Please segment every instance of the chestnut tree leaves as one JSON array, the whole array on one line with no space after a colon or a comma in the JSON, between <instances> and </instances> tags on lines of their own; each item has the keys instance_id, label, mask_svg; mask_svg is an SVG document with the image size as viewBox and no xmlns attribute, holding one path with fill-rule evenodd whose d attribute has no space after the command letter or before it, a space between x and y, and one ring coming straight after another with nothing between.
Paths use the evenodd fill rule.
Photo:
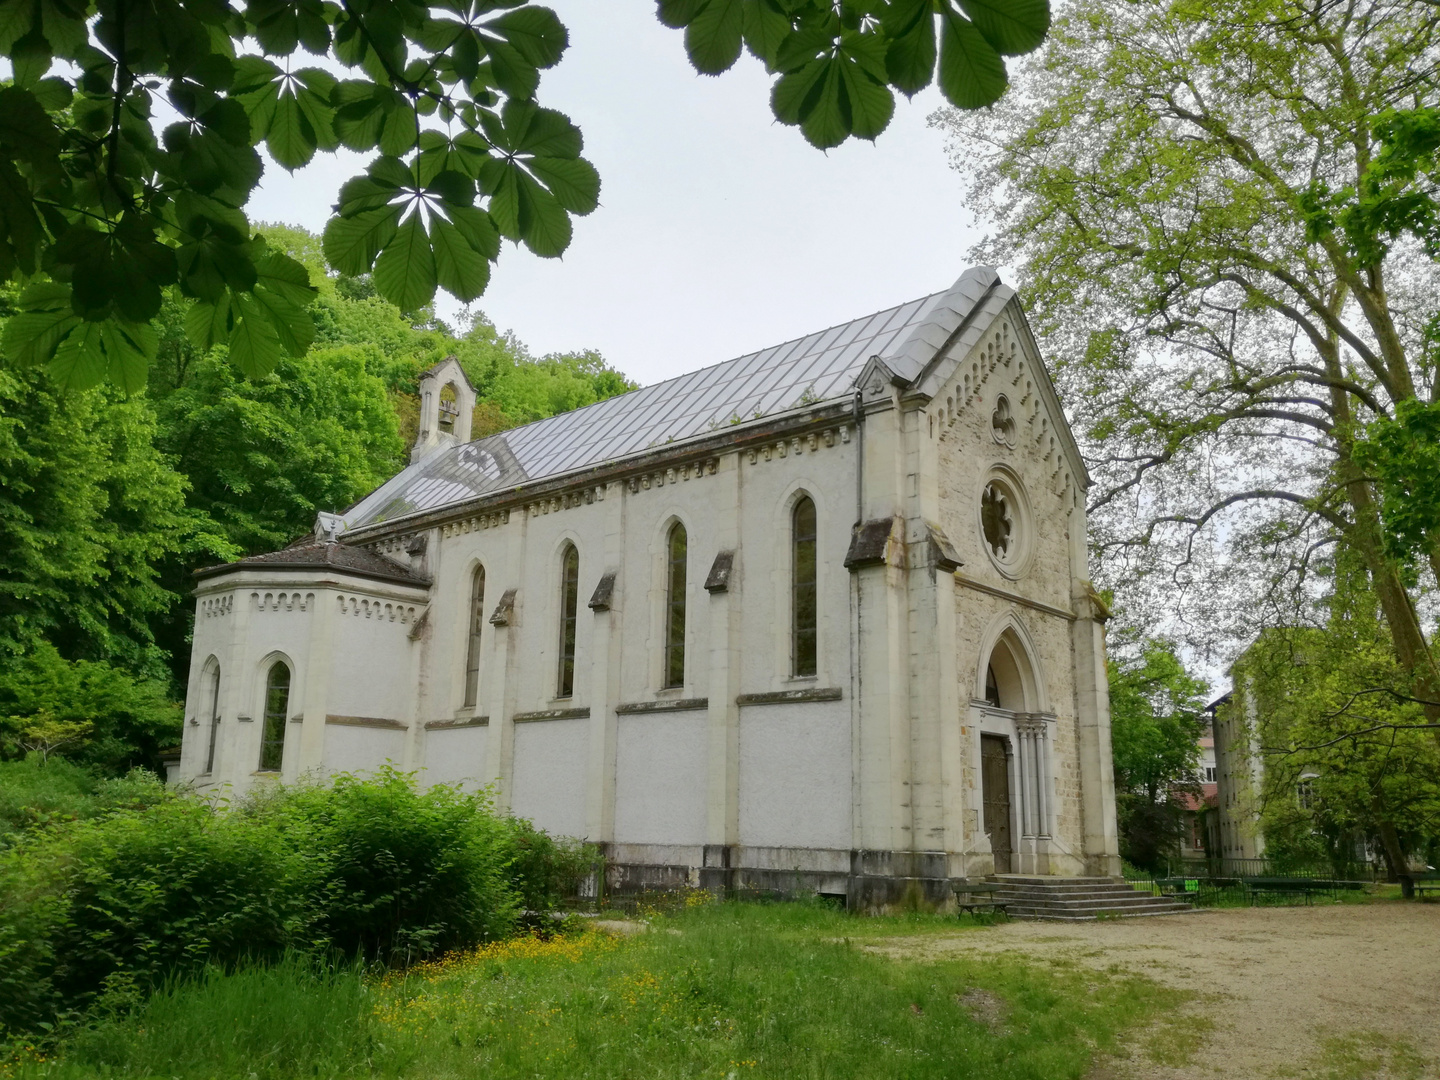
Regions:
<instances>
[{"instance_id":1,"label":"chestnut tree leaves","mask_svg":"<svg viewBox=\"0 0 1440 1080\"><path fill-rule=\"evenodd\" d=\"M19 312L4 326L3 351L10 363L45 364L66 387L85 388L107 379L129 390L142 386L157 343L150 325L167 291L189 301L186 329L197 347L223 345L246 375L264 375L286 354L300 355L315 336L308 308L313 292L304 268L257 237L243 211L263 172L262 146L279 166L292 171L341 146L373 156L364 173L344 184L323 238L326 257L339 273L370 274L379 293L408 312L425 307L440 288L467 302L483 294L505 237L544 257L560 256L571 242L572 218L597 208L600 181L573 123L535 100L541 73L561 60L569 35L552 10L527 0L50 0L0 0L0 52L12 65L13 83L0 89L0 281L19 284ZM1050 23L1046 0L659 0L661 20L686 29L685 47L700 72L721 73L748 47L775 74L774 113L820 148L881 132L893 113L893 89L910 95L936 79L951 102L973 108L993 101L1006 87L1003 57L1036 48Z\"/></svg>"},{"instance_id":2,"label":"chestnut tree leaves","mask_svg":"<svg viewBox=\"0 0 1440 1080\"><path fill-rule=\"evenodd\" d=\"M659 0L660 17L667 25L685 28L685 45L694 66L704 74L718 74L731 68L745 47L778 76L772 91L772 111L781 122L799 126L807 140L821 149L836 146L851 136L873 140L888 125L894 110L893 89L911 96L935 80L948 100L960 108L974 109L996 102L1008 83L1003 57L1031 52L1043 42L1051 17L1046 0L788 0Z\"/></svg>"},{"instance_id":3,"label":"chestnut tree leaves","mask_svg":"<svg viewBox=\"0 0 1440 1080\"><path fill-rule=\"evenodd\" d=\"M340 146L376 155L364 174L345 184L324 240L328 259L344 274L372 273L379 293L409 312L426 306L440 287L467 301L483 293L504 235L545 256L559 256L571 240L571 215L589 213L598 204L599 174L581 156L581 133L565 117L534 102L541 71L557 63L567 44L567 32L551 10L520 0L446 0L431 7L406 0L94 0L0 0L0 48L14 65L14 83L0 90L0 278L20 282L19 313L7 321L2 347L11 362L47 365L64 386L83 388L108 379L129 390L142 387L157 340L149 325L169 289L190 300L186 329L196 346L224 345L246 375L264 375L285 355L304 353L316 333L307 309L314 292L303 267L257 238L243 210L262 173L261 145L280 166L293 170ZM329 59L322 67L292 62L301 51Z\"/></svg>"}]
</instances>

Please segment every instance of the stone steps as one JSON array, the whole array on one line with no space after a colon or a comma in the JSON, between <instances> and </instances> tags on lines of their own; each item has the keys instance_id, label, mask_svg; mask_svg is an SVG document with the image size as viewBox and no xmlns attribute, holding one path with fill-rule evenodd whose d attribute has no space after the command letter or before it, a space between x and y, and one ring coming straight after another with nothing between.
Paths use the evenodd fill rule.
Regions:
<instances>
[{"instance_id":1,"label":"stone steps","mask_svg":"<svg viewBox=\"0 0 1440 1080\"><path fill-rule=\"evenodd\" d=\"M1103 917L1137 917L1179 914L1192 910L1189 904L1171 897L1158 897L1136 891L1123 881L1111 878L1074 878L1007 875L993 875L987 879L1000 885L995 898L1007 904L1007 913L1013 917L1065 921L1093 920Z\"/></svg>"}]
</instances>

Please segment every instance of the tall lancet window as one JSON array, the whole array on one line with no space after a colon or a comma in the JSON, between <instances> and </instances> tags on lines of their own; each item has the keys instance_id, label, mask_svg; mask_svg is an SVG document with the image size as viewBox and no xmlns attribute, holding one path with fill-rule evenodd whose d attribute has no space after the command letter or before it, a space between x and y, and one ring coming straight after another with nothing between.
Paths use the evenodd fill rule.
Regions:
<instances>
[{"instance_id":1,"label":"tall lancet window","mask_svg":"<svg viewBox=\"0 0 1440 1080\"><path fill-rule=\"evenodd\" d=\"M792 517L792 666L794 676L813 676L817 674L817 613L816 508L810 497L803 497L795 505Z\"/></svg>"},{"instance_id":2,"label":"tall lancet window","mask_svg":"<svg viewBox=\"0 0 1440 1080\"><path fill-rule=\"evenodd\" d=\"M669 531L667 547L667 580L664 673L663 685L667 688L684 686L685 669L687 535L684 526L677 522Z\"/></svg>"},{"instance_id":3,"label":"tall lancet window","mask_svg":"<svg viewBox=\"0 0 1440 1080\"><path fill-rule=\"evenodd\" d=\"M579 558L577 550L573 544L567 544L562 556L561 593L561 620L560 653L558 680L558 697L568 697L573 696L578 605Z\"/></svg>"},{"instance_id":4,"label":"tall lancet window","mask_svg":"<svg viewBox=\"0 0 1440 1080\"><path fill-rule=\"evenodd\" d=\"M210 674L210 710L208 747L206 757L205 774L211 774L214 769L220 719L220 668L217 662L212 668Z\"/></svg>"},{"instance_id":5,"label":"tall lancet window","mask_svg":"<svg viewBox=\"0 0 1440 1080\"><path fill-rule=\"evenodd\" d=\"M474 572L469 606L468 635L466 658L464 703L466 707L476 706L478 698L478 681L480 666L480 652L484 615L485 572L483 566L478 566Z\"/></svg>"},{"instance_id":6,"label":"tall lancet window","mask_svg":"<svg viewBox=\"0 0 1440 1080\"><path fill-rule=\"evenodd\" d=\"M260 771L280 771L282 763L291 681L290 668L282 661L277 661L270 669L267 679L261 752L259 766Z\"/></svg>"}]
</instances>

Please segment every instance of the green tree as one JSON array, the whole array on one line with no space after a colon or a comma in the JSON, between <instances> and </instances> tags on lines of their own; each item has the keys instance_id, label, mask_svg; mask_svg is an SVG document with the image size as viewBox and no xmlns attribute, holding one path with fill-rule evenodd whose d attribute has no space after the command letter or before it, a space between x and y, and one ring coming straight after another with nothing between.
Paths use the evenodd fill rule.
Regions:
<instances>
[{"instance_id":1,"label":"green tree","mask_svg":"<svg viewBox=\"0 0 1440 1080\"><path fill-rule=\"evenodd\" d=\"M1264 764L1260 815L1269 851L1322 854L1341 873L1354 861L1357 836L1376 841L1394 876L1407 868L1407 851L1419 850L1440 833L1440 752L1428 734L1423 708L1399 689L1409 682L1398 666L1377 603L1362 571L1342 560L1329 595L1291 625L1265 630L1234 667L1236 695L1250 703L1246 715Z\"/></svg>"},{"instance_id":2,"label":"green tree","mask_svg":"<svg viewBox=\"0 0 1440 1080\"><path fill-rule=\"evenodd\" d=\"M152 381L151 394L157 416L157 446L188 480L187 504L204 515L237 551L251 553L285 546L312 525L317 509L344 508L397 472L403 459L397 417L383 380L369 369L376 364L376 350L353 346L318 348L299 359L285 358L269 376L246 380L226 360L222 347L190 364L183 383L172 388Z\"/></svg>"},{"instance_id":3,"label":"green tree","mask_svg":"<svg viewBox=\"0 0 1440 1080\"><path fill-rule=\"evenodd\" d=\"M24 758L27 754L56 755L95 770L98 775L119 777L138 765L160 773L160 751L180 742L182 711L171 695L169 677L141 678L105 662L65 660L51 644L41 641L31 646L22 657L13 658L0 669L0 754L8 758Z\"/></svg>"},{"instance_id":4,"label":"green tree","mask_svg":"<svg viewBox=\"0 0 1440 1080\"><path fill-rule=\"evenodd\" d=\"M1112 658L1107 662L1111 715L1111 732L1117 811L1123 856L1137 866L1162 870L1168 858L1177 852L1184 830L1185 795L1198 795L1199 740L1208 722L1203 712L1209 685L1189 674L1172 644L1162 640L1146 640L1115 650L1123 659Z\"/></svg>"},{"instance_id":5,"label":"green tree","mask_svg":"<svg viewBox=\"0 0 1440 1080\"><path fill-rule=\"evenodd\" d=\"M0 51L12 64L14 82L0 90L0 278L24 280L23 312L5 327L5 351L16 364L46 364L61 383L78 389L109 379L130 391L142 386L159 344L153 324L170 289L186 300L186 334L202 349L225 343L231 361L248 376L269 374L283 355L301 357L316 337L304 267L257 235L242 210L264 171L259 146L282 167L292 170L340 146L377 156L342 188L324 238L324 256L341 274L372 274L376 291L407 312L428 306L439 287L466 301L482 295L505 237L544 257L560 256L571 240L572 218L596 209L601 182L570 119L536 101L541 72L560 62L569 35L552 10L525 0L447 0L435 7L404 0L142 0L0 0ZM911 95L935 79L952 102L971 109L994 101L1007 86L1003 57L1038 48L1050 22L1047 0L663 0L661 19L686 28L685 45L697 70L714 74L730 68L746 46L775 76L772 110L819 147L879 135L891 117L894 88ZM302 51L329 63L304 67Z\"/></svg>"},{"instance_id":6,"label":"green tree","mask_svg":"<svg viewBox=\"0 0 1440 1080\"><path fill-rule=\"evenodd\" d=\"M156 418L144 399L124 400L113 391L59 392L42 372L0 370L0 666L48 639L69 659L114 659L135 669L158 671L148 620L176 600L159 580L157 566L168 558L207 559L229 552L222 539L207 530L205 518L185 506L185 484L156 448Z\"/></svg>"},{"instance_id":7,"label":"green tree","mask_svg":"<svg viewBox=\"0 0 1440 1080\"><path fill-rule=\"evenodd\" d=\"M1224 9L1169 0L1085 0L1056 25L1053 47L1028 69L1025 93L1008 97L982 122L952 112L942 117L967 165L975 164L975 206L989 206L998 230L983 251L989 261L1021 264L1036 324L1056 365L1097 479L1093 518L1112 578L1136 582L1135 609L1149 581L1148 612L1171 608L1213 644L1221 629L1249 637L1277 603L1277 591L1305 583L1316 555L1337 543L1357 553L1377 595L1397 664L1433 720L1440 720L1440 673L1417 611L1440 563L1432 546L1429 581L1418 580L1387 544L1376 485L1358 461L1357 444L1372 421L1400 418L1435 387L1425 329L1434 313L1440 269L1415 242L1388 243L1389 233L1373 222L1368 244L1316 211L1316 190L1354 188L1383 147L1379 119L1395 107L1432 108L1440 99L1432 62L1438 34L1435 8L1402 0L1314 6L1293 0L1247 0Z\"/></svg>"}]
</instances>

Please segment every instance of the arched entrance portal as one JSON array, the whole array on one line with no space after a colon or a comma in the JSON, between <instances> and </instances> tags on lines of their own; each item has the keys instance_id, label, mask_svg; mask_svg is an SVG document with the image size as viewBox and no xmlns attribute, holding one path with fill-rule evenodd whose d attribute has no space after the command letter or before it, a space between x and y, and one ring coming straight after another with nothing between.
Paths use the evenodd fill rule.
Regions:
<instances>
[{"instance_id":1,"label":"arched entrance portal","mask_svg":"<svg viewBox=\"0 0 1440 1080\"><path fill-rule=\"evenodd\" d=\"M996 873L1049 873L1049 849L1053 835L1052 820L1053 790L1051 740L1052 715L1045 710L1044 690L1027 634L1011 617L996 629L977 676L977 694L972 703L980 735L981 820Z\"/></svg>"}]
</instances>

